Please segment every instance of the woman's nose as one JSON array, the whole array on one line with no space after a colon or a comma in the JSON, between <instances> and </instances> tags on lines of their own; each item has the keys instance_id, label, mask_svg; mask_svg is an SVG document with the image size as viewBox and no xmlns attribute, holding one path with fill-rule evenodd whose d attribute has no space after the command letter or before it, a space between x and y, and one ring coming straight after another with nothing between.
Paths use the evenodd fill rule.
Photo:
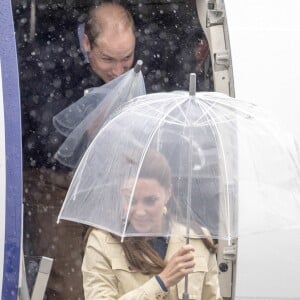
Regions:
<instances>
[{"instance_id":1,"label":"woman's nose","mask_svg":"<svg viewBox=\"0 0 300 300\"><path fill-rule=\"evenodd\" d=\"M140 204L136 205L134 208L134 212L136 216L142 216L146 215L146 211L144 205Z\"/></svg>"}]
</instances>

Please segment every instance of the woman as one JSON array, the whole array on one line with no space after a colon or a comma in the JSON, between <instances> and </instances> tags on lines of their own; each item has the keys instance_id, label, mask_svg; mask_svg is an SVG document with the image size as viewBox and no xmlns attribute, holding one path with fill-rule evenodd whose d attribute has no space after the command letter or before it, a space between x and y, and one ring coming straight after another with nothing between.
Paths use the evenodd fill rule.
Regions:
<instances>
[{"instance_id":1,"label":"woman","mask_svg":"<svg viewBox=\"0 0 300 300\"><path fill-rule=\"evenodd\" d=\"M136 184L129 215L129 225L134 231L145 235L150 232L162 232L162 228L167 228L170 233L169 237L158 237L154 238L138 237L127 238L121 243L120 238L102 230L96 229L91 230L87 243L82 267L84 291L86 300L108 299L113 300L117 299L121 300L138 299L148 300L159 299L181 299L184 291L184 277L189 273L189 299L214 300L221 299L219 289L217 264L213 245L209 240L197 238L191 238L188 246L184 237L186 231L184 226L171 221L170 214L167 208L172 195L171 171L165 158L157 152L149 151L145 158ZM122 196L125 210L131 195L133 181L129 180L124 183L122 190Z\"/></svg>"}]
</instances>

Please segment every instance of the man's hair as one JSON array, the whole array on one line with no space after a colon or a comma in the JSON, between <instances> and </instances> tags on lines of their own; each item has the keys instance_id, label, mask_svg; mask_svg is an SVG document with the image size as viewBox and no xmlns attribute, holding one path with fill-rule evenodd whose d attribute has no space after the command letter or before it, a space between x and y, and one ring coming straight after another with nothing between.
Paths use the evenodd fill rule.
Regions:
<instances>
[{"instance_id":1,"label":"man's hair","mask_svg":"<svg viewBox=\"0 0 300 300\"><path fill-rule=\"evenodd\" d=\"M96 43L96 41L99 36L104 30L104 28L108 25L108 21L115 25L120 25L126 28L131 28L134 35L135 31L134 21L131 14L124 6L119 3L115 1L103 1L98 5L96 5L90 8L87 15L85 23L85 33L87 36L92 48ZM114 19L113 16L106 16L100 18L99 13L101 9L106 7L116 8L117 13L117 18Z\"/></svg>"}]
</instances>

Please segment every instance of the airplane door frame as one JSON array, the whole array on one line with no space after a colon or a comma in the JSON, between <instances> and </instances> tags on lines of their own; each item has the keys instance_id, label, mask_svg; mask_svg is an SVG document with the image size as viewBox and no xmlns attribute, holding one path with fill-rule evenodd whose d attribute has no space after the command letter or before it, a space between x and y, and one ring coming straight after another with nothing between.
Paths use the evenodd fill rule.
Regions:
<instances>
[{"instance_id":1,"label":"airplane door frame","mask_svg":"<svg viewBox=\"0 0 300 300\"><path fill-rule=\"evenodd\" d=\"M235 97L232 65L229 39L224 1L225 0L196 0L197 10L200 23L208 41L209 45L213 71L214 91L223 93L233 97ZM219 277L221 293L223 299L232 299L233 295L233 285L235 273L235 262L236 252L235 254L236 245L234 244L228 248L227 241L218 240L218 253ZM229 187L234 192L236 188L234 185ZM234 143L237 141L227 141L230 143ZM233 172L235 171L233 167Z\"/></svg>"},{"instance_id":2,"label":"airplane door frame","mask_svg":"<svg viewBox=\"0 0 300 300\"><path fill-rule=\"evenodd\" d=\"M234 88L233 74L229 39L224 1L225 0L196 0L197 10L200 23L209 43L212 65L213 69L214 89L216 92L220 92L228 95L232 97L235 95Z\"/></svg>"},{"instance_id":3,"label":"airplane door frame","mask_svg":"<svg viewBox=\"0 0 300 300\"><path fill-rule=\"evenodd\" d=\"M1 140L5 142L5 153L0 153L3 156L1 161L6 163L0 166L5 171L0 174L4 174L4 178L0 178L2 183L5 182L5 185L0 187L5 190L0 200L3 208L5 208L5 220L1 221L1 229L4 234L4 244L2 248L3 268L0 272L2 272L2 285L0 289L1 295L1 299L17 299L18 295L20 260L20 255L22 236L22 155L21 122L19 80L15 36L12 11L11 0L3 0L1 4L0 29L0 63L2 78L0 88L0 99L2 108L4 132L1 132Z\"/></svg>"}]
</instances>

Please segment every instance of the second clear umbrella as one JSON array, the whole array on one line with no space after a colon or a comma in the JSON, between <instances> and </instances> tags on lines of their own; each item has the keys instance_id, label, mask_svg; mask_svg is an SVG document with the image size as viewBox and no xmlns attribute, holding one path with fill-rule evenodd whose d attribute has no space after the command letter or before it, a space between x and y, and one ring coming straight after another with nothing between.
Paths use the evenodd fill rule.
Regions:
<instances>
[{"instance_id":1,"label":"second clear umbrella","mask_svg":"<svg viewBox=\"0 0 300 300\"><path fill-rule=\"evenodd\" d=\"M88 146L110 115L131 99L146 93L143 76L141 72L142 63L139 59L134 68L102 86L89 89L85 95L76 102L59 113L53 119L53 123L55 127L62 135L66 136L66 139L55 154L55 158L62 164L72 168L75 168Z\"/></svg>"}]
</instances>

